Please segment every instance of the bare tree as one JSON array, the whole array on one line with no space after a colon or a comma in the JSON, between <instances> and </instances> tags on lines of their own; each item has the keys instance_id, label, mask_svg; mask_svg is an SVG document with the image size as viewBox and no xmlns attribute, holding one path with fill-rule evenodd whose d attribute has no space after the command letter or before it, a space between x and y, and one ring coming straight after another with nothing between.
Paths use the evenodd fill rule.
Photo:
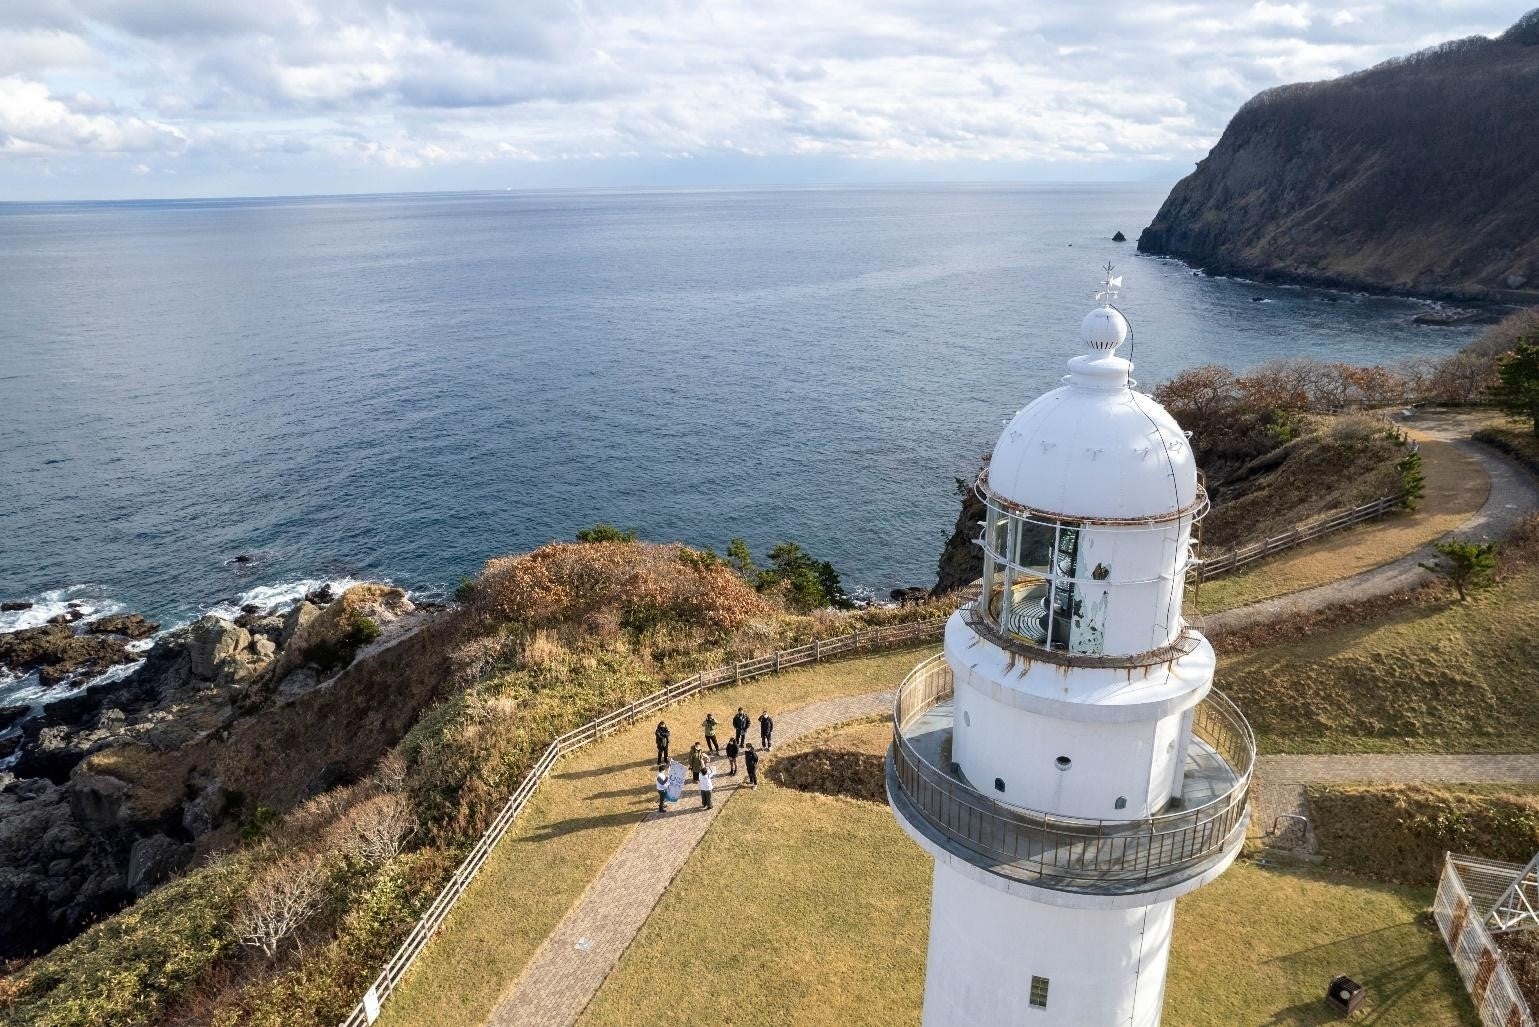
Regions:
<instances>
[{"instance_id":1,"label":"bare tree","mask_svg":"<svg viewBox=\"0 0 1539 1027\"><path fill-rule=\"evenodd\" d=\"M274 863L254 881L242 906L237 912L232 925L241 944L259 949L270 960L276 958L284 943L319 910L325 898L326 888L325 873L319 860L309 856L295 856Z\"/></svg>"},{"instance_id":2,"label":"bare tree","mask_svg":"<svg viewBox=\"0 0 1539 1027\"><path fill-rule=\"evenodd\" d=\"M388 793L400 791L404 785L408 770L406 760L398 750L390 750L379 760L372 778L374 784L379 791Z\"/></svg>"},{"instance_id":3,"label":"bare tree","mask_svg":"<svg viewBox=\"0 0 1539 1027\"><path fill-rule=\"evenodd\" d=\"M360 803L348 817L348 840L351 850L370 864L381 865L401 854L417 826L408 796L400 792L387 792Z\"/></svg>"}]
</instances>

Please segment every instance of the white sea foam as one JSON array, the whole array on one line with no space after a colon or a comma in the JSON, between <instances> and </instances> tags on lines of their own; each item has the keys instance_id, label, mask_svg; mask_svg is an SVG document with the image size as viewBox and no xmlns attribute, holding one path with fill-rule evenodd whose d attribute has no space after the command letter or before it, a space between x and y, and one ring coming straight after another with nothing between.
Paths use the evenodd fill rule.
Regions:
<instances>
[{"instance_id":1,"label":"white sea foam","mask_svg":"<svg viewBox=\"0 0 1539 1027\"><path fill-rule=\"evenodd\" d=\"M0 612L0 632L8 632L45 625L51 617L70 612L70 602L79 604L74 608L83 614L83 622L123 610L122 604L106 596L104 588L94 584L84 584L46 592L32 599L33 606L27 610Z\"/></svg>"},{"instance_id":2,"label":"white sea foam","mask_svg":"<svg viewBox=\"0 0 1539 1027\"><path fill-rule=\"evenodd\" d=\"M338 596L347 589L363 583L363 579L349 578L326 578L304 579L300 581L259 586L242 593L231 603L217 604L204 612L228 619L233 619L240 615L244 606L253 605L264 611L277 607L280 612L291 607L307 594L328 585Z\"/></svg>"}]
</instances>

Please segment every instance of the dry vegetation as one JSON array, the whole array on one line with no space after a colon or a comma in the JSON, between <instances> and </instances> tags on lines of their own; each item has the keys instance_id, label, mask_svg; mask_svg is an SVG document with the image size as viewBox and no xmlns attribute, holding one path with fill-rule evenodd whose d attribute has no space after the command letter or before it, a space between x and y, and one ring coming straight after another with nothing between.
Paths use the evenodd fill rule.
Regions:
<instances>
[{"instance_id":1,"label":"dry vegetation","mask_svg":"<svg viewBox=\"0 0 1539 1027\"><path fill-rule=\"evenodd\" d=\"M1320 845L1331 866L1378 879L1419 886L1434 885L1442 871L1445 853L1450 851L1476 854L1486 858L1526 863L1539 848L1539 794L1514 786L1355 785L1351 786L1314 786L1307 789Z\"/></svg>"},{"instance_id":2,"label":"dry vegetation","mask_svg":"<svg viewBox=\"0 0 1539 1027\"><path fill-rule=\"evenodd\" d=\"M366 780L332 789L284 814L262 806L246 822L244 844L47 956L16 970L0 985L0 1024L82 1027L105 1024L330 1025L345 1015L451 870L554 736L696 670L876 624L938 616L939 605L852 614L787 612L774 589L762 595L714 557L682 547L615 541L548 546L531 554L491 562L482 576L464 590L462 607L404 646L416 662L402 669L398 651L382 654L380 671L391 681L405 669L420 703L409 710L392 694L390 717L415 713L428 696L444 694ZM303 709L275 713L258 747L243 749L253 768L231 767L231 780L278 776L252 793L291 795L333 748L349 746L347 732L328 732L322 746L308 741L318 723L355 723L379 734L393 729L375 710L297 722ZM338 689L314 693L337 702Z\"/></svg>"},{"instance_id":3,"label":"dry vegetation","mask_svg":"<svg viewBox=\"0 0 1539 1027\"><path fill-rule=\"evenodd\" d=\"M767 777L781 787L886 804L884 774L885 755L892 738L891 718L886 715L823 730L800 740L787 750L778 753L767 769Z\"/></svg>"},{"instance_id":4,"label":"dry vegetation","mask_svg":"<svg viewBox=\"0 0 1539 1027\"><path fill-rule=\"evenodd\" d=\"M1539 662L1539 519L1531 517L1520 525L1504 549L1498 584L1459 604L1447 588L1424 589L1407 602L1401 597L1327 610L1239 637L1218 639L1224 655L1217 684L1243 708L1265 751L1322 753L1368 751L1530 752L1539 747L1539 707L1532 702L1534 668ZM1240 653L1246 642L1276 642Z\"/></svg>"},{"instance_id":5,"label":"dry vegetation","mask_svg":"<svg viewBox=\"0 0 1539 1027\"><path fill-rule=\"evenodd\" d=\"M881 806L850 799L807 794L769 784L748 800L729 803L579 1022L582 1027L649 1027L653 1024L734 1021L803 1025L888 1025L919 1022L932 866ZM1185 1027L1234 1027L1241 1024L1320 1025L1337 1022L1337 1014L1322 1001L1325 981L1347 971L1370 989L1366 1021L1389 1027L1463 1027L1477 1023L1441 942L1420 916L1427 893L1335 875L1272 870L1241 862L1209 886L1179 901L1167 989L1165 1021ZM691 943L688 972L680 972L681 946Z\"/></svg>"}]
</instances>

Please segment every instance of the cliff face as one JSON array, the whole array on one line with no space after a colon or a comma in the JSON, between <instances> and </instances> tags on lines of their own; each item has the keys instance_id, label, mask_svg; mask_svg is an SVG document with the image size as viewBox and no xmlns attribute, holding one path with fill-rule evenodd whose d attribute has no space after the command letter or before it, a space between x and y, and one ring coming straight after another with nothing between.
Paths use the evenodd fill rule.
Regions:
<instances>
[{"instance_id":1,"label":"cliff face","mask_svg":"<svg viewBox=\"0 0 1539 1027\"><path fill-rule=\"evenodd\" d=\"M1213 273L1404 293L1531 303L1539 299L1539 138L1534 119L1539 107L1539 13L1536 9L1496 40L1474 36L1331 81L1279 87L1259 94L1238 111L1212 151L1171 193L1137 243L1141 252L1174 256Z\"/></svg>"}]
</instances>

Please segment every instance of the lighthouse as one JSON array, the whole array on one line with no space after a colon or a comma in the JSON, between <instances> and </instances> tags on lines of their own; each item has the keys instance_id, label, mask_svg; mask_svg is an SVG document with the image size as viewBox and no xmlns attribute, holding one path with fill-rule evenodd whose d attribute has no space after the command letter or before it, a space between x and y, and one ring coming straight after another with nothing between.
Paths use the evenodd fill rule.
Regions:
<instances>
[{"instance_id":1,"label":"lighthouse","mask_svg":"<svg viewBox=\"0 0 1539 1027\"><path fill-rule=\"evenodd\" d=\"M1187 434L1158 403L1135 389L1130 361L1118 355L1131 330L1113 301L1120 282L1108 268L1100 299L1079 328L1084 351L1070 359L1064 385L1032 401L1008 422L975 486L987 509L977 540L983 559L982 593L949 618L942 653L917 666L898 689L886 773L888 800L902 829L935 860L923 1014L924 1027L1150 1027L1159 1023L1176 899L1217 878L1237 856L1246 832L1255 738L1238 710L1212 687L1216 657L1206 638L1182 617L1184 582L1193 556L1193 529L1208 507Z\"/></svg>"}]
</instances>

